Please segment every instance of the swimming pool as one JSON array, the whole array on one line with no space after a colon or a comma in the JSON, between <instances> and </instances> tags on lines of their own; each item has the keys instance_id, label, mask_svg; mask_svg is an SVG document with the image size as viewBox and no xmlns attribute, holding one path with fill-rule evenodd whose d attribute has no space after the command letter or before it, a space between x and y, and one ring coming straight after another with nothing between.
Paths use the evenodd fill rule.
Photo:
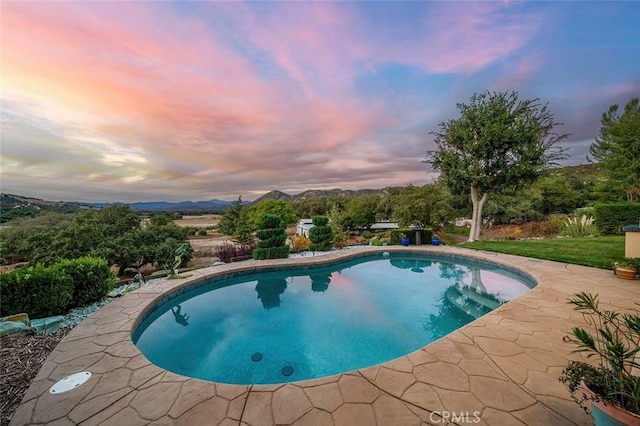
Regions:
<instances>
[{"instance_id":1,"label":"swimming pool","mask_svg":"<svg viewBox=\"0 0 640 426\"><path fill-rule=\"evenodd\" d=\"M523 294L535 286L535 280L521 273L492 263L455 256L393 253L370 255L321 267L289 268L213 279L169 300L149 313L134 331L133 341L145 356L156 365L178 374L217 382L240 384L272 384L322 377L378 364L417 350L497 307Z\"/></svg>"}]
</instances>

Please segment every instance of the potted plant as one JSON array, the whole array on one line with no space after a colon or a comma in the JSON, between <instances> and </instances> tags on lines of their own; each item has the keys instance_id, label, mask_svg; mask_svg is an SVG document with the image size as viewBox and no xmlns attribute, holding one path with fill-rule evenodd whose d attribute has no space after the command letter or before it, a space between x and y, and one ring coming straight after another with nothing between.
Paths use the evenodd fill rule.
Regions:
<instances>
[{"instance_id":1,"label":"potted plant","mask_svg":"<svg viewBox=\"0 0 640 426\"><path fill-rule=\"evenodd\" d=\"M590 401L592 413L596 426L607 425L640 425L640 345L640 309L626 313L600 309L597 295L581 292L569 301L577 312L581 312L589 325L594 329L589 331L576 326L572 331L572 336L568 336L563 339L578 346L573 352L585 352L595 363L587 363L580 361L572 361L563 371L559 380L567 386L576 402L587 411L586 401Z\"/></svg>"},{"instance_id":2,"label":"potted plant","mask_svg":"<svg viewBox=\"0 0 640 426\"><path fill-rule=\"evenodd\" d=\"M614 272L617 277L625 279L630 279L632 280L636 278L640 264L640 259L627 258L622 261L614 263Z\"/></svg>"},{"instance_id":3,"label":"potted plant","mask_svg":"<svg viewBox=\"0 0 640 426\"><path fill-rule=\"evenodd\" d=\"M409 244L409 239L405 233L403 233L400 235L401 239L401 244L404 246L408 246Z\"/></svg>"},{"instance_id":4,"label":"potted plant","mask_svg":"<svg viewBox=\"0 0 640 426\"><path fill-rule=\"evenodd\" d=\"M432 237L431 244L435 246L439 246L441 243L441 239L436 235L435 235Z\"/></svg>"}]
</instances>

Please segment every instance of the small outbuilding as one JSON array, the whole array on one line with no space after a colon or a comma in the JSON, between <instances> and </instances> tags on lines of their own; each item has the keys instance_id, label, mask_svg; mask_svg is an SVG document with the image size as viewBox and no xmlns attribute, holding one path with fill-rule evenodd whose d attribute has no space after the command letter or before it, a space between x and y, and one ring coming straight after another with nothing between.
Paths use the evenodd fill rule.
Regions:
<instances>
[{"instance_id":1,"label":"small outbuilding","mask_svg":"<svg viewBox=\"0 0 640 426\"><path fill-rule=\"evenodd\" d=\"M309 238L309 233L310 229L314 226L312 222L312 219L304 218L299 220L296 226L296 235L301 236L305 236L303 237Z\"/></svg>"}]
</instances>

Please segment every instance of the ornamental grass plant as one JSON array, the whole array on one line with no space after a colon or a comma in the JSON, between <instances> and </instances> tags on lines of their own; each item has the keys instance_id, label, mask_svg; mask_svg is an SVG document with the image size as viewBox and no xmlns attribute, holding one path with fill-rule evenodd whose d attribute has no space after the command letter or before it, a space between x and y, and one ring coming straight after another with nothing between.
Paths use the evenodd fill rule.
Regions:
<instances>
[{"instance_id":1,"label":"ornamental grass plant","mask_svg":"<svg viewBox=\"0 0 640 426\"><path fill-rule=\"evenodd\" d=\"M580 219L573 217L567 218L561 231L561 235L577 238L586 237L594 234L595 232L594 219L586 215L582 215Z\"/></svg>"}]
</instances>

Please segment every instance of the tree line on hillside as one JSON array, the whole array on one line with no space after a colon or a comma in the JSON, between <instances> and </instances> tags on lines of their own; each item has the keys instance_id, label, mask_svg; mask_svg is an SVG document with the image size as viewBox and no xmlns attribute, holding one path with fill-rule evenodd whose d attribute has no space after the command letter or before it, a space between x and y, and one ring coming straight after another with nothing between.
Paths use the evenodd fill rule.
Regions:
<instances>
[{"instance_id":1,"label":"tree line on hillside","mask_svg":"<svg viewBox=\"0 0 640 426\"><path fill-rule=\"evenodd\" d=\"M143 226L139 215L122 205L113 205L103 209L84 211L74 214L49 213L30 218L17 219L1 230L0 248L4 259L14 262L19 261L27 261L31 264L51 265L64 259L75 259L85 256L90 256L106 260L109 265L117 265L121 276L128 267L139 268L149 263L158 265L171 264L174 260L174 252L179 245L188 241L185 230L175 225L169 216L162 214L155 215ZM188 262L192 255L191 250L183 256L183 262Z\"/></svg>"},{"instance_id":2,"label":"tree line on hillside","mask_svg":"<svg viewBox=\"0 0 640 426\"><path fill-rule=\"evenodd\" d=\"M55 213L76 213L80 211L81 207L73 203L57 202L46 202L42 200L14 195L10 194L0 193L0 223L6 223L19 218L26 217L34 217L38 215L50 212Z\"/></svg>"},{"instance_id":3,"label":"tree line on hillside","mask_svg":"<svg viewBox=\"0 0 640 426\"><path fill-rule=\"evenodd\" d=\"M286 225L292 225L300 218L310 218L321 215L330 217L333 222L347 232L359 229L367 229L376 222L385 221L397 222L401 226L430 226L447 223L459 217L470 217L471 205L466 194L454 195L441 179L431 184L393 189L385 197L376 195L349 197L340 196L332 197L321 196L293 203L283 200L264 200L253 206L249 206L235 202L223 216L219 230L228 235L249 235L256 230L255 221L265 213L279 214ZM599 180L597 167L568 167L549 171L534 183L520 191L506 190L498 191L490 197L485 207L485 218L496 224L517 223L540 220L552 214L572 214L576 209L602 201L609 201L610 194L600 198L598 190Z\"/></svg>"}]
</instances>

